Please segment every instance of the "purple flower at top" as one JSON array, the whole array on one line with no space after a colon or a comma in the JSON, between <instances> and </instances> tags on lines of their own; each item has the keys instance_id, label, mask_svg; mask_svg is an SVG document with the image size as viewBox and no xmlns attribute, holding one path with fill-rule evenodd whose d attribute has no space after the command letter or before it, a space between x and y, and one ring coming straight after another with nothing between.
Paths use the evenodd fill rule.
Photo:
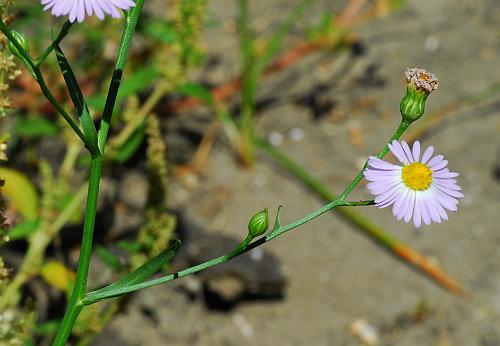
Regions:
<instances>
[{"instance_id":1,"label":"purple flower at top","mask_svg":"<svg viewBox=\"0 0 500 346\"><path fill-rule=\"evenodd\" d=\"M135 6L135 2L132 0L41 0L42 5L44 5L44 10L48 10L51 9L51 13L56 16L69 16L70 23L76 21L82 22L86 16L92 16L94 13L100 20L104 19L105 15L109 15L114 18L119 18L121 15L120 10L127 10Z\"/></svg>"},{"instance_id":2,"label":"purple flower at top","mask_svg":"<svg viewBox=\"0 0 500 346\"><path fill-rule=\"evenodd\" d=\"M446 167L448 163L441 154L433 157L434 149L431 145L421 155L420 141L415 141L411 149L405 141L399 142L395 140L388 145L390 150L402 164L402 166L389 163L373 156L369 156L368 167L364 173L365 178L371 182L367 186L371 193L376 196L374 200L377 207L384 208L392 205L393 215L399 220L403 219L408 223L412 218L415 226L420 228L422 221L428 226L431 222L440 223L442 219L447 220L448 218L446 210L457 211L458 199L464 196L455 179L459 174L451 171Z\"/></svg>"}]
</instances>

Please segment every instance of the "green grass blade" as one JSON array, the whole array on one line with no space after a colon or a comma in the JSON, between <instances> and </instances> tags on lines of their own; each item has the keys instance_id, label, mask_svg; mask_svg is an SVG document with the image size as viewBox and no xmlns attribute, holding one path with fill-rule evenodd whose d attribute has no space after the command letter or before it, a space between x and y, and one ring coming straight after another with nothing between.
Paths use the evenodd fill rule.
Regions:
<instances>
[{"instance_id":1,"label":"green grass blade","mask_svg":"<svg viewBox=\"0 0 500 346\"><path fill-rule=\"evenodd\" d=\"M174 257L181 244L181 240L175 240L171 246L154 258L144 264L134 271L126 275L116 282L101 289L92 292L93 294L100 293L104 293L112 295L114 290L121 289L125 287L141 283L148 279L164 265Z\"/></svg>"}]
</instances>

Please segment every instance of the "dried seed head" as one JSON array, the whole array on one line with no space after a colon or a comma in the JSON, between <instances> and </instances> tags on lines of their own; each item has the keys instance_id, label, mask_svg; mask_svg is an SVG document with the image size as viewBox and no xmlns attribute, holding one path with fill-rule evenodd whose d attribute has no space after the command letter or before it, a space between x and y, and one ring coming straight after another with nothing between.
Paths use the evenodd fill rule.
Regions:
<instances>
[{"instance_id":1,"label":"dried seed head","mask_svg":"<svg viewBox=\"0 0 500 346\"><path fill-rule=\"evenodd\" d=\"M413 67L415 68L407 68L405 72L405 76L407 80L407 93L403 98L400 105L400 110L404 121L410 123L418 119L423 115L425 108L425 103L428 96L431 92L437 89L438 85L438 81L434 74L430 73L424 69Z\"/></svg>"},{"instance_id":2,"label":"dried seed head","mask_svg":"<svg viewBox=\"0 0 500 346\"><path fill-rule=\"evenodd\" d=\"M411 85L416 89L425 91L426 93L430 93L438 88L438 80L435 75L421 68L414 67L412 68L407 68L404 74L409 85Z\"/></svg>"}]
</instances>

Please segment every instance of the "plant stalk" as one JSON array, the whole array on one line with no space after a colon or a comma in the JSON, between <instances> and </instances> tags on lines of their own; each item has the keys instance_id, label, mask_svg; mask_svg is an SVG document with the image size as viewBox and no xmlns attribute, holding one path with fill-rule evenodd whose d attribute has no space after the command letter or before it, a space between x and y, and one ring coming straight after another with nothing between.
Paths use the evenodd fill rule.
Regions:
<instances>
[{"instance_id":1,"label":"plant stalk","mask_svg":"<svg viewBox=\"0 0 500 346\"><path fill-rule=\"evenodd\" d=\"M91 152L91 162L87 201L85 215L81 249L78 268L74 286L68 304L68 306L53 344L58 346L66 343L70 335L78 316L84 307L83 300L86 296L88 275L91 255L99 189L103 163L103 156L112 115L121 81L121 80L133 34L137 24L144 0L137 0L134 8L126 13L126 17L124 30L120 44L116 61L105 104L103 115L98 133L98 152Z\"/></svg>"},{"instance_id":2,"label":"plant stalk","mask_svg":"<svg viewBox=\"0 0 500 346\"><path fill-rule=\"evenodd\" d=\"M55 339L52 345L64 345L68 339L75 322L83 307L82 301L86 293L86 287L90 262L97 205L99 186L102 170L103 159L101 155L97 154L92 156L85 214L83 231L83 235L79 261L75 282L69 301L68 306Z\"/></svg>"}]
</instances>

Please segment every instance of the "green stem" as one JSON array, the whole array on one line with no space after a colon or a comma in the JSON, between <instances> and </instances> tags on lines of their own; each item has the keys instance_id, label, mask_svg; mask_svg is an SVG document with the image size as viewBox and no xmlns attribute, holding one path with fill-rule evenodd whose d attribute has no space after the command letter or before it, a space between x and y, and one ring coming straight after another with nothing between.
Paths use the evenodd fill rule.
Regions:
<instances>
[{"instance_id":1,"label":"green stem","mask_svg":"<svg viewBox=\"0 0 500 346\"><path fill-rule=\"evenodd\" d=\"M32 67L35 74L35 78L37 81L43 94L46 98L71 127L76 134L82 141L85 145L87 141L86 138L75 119L69 114L66 111L55 98L49 89L39 68L37 67Z\"/></svg>"},{"instance_id":2,"label":"green stem","mask_svg":"<svg viewBox=\"0 0 500 346\"><path fill-rule=\"evenodd\" d=\"M42 73L38 65L34 62L32 57L24 49L13 36L10 30L4 22L0 18L0 30L2 32L21 54L22 60L32 72L33 76L38 83L43 94L54 107L59 112L81 140L86 144L86 139L78 124L64 109L55 98L46 84Z\"/></svg>"},{"instance_id":3,"label":"green stem","mask_svg":"<svg viewBox=\"0 0 500 346\"><path fill-rule=\"evenodd\" d=\"M340 198L330 191L326 185L312 175L303 167L289 158L278 150L268 142L259 138L255 144L280 165L296 177L308 187L319 195L323 200L328 201L337 200ZM363 233L367 234L374 239L380 244L394 252L396 244L400 244L400 242L387 233L381 228L359 213L349 208L340 207L335 210L349 222L358 227ZM360 201L356 205L373 205L375 201Z\"/></svg>"},{"instance_id":4,"label":"green stem","mask_svg":"<svg viewBox=\"0 0 500 346\"><path fill-rule=\"evenodd\" d=\"M287 225L283 226L252 243L248 237L234 250L230 253L205 262L169 275L137 284L124 287L119 289L109 290L105 287L101 289L88 293L84 299L82 304L89 305L102 300L118 296L161 284L177 279L226 262L256 247L268 242L281 235L304 224L337 207L356 206L364 206L373 205L374 201L367 201L351 202L344 200L361 180L364 176L365 164L363 168L342 194L326 205L318 209L298 220ZM324 187L306 172L305 176L308 183L320 188L319 190L323 195L333 197ZM399 139L404 132L408 128L409 123L403 121L398 128L389 141L389 143L396 139ZM376 156L382 158L389 151L387 143L382 150ZM393 240L389 238L380 237L386 246L390 246ZM304 173L302 168L296 165L292 165L294 169ZM264 141L260 140L256 142L257 145L264 146ZM363 224L365 220L353 218L360 223L358 224ZM350 213L344 213L345 216Z\"/></svg>"},{"instance_id":5,"label":"green stem","mask_svg":"<svg viewBox=\"0 0 500 346\"><path fill-rule=\"evenodd\" d=\"M114 69L105 103L103 114L98 134L98 144L100 152L104 154L105 147L111 119L122 77L126 61L133 34L135 30L144 1L145 0L136 0L136 6L127 14L124 32L122 36Z\"/></svg>"},{"instance_id":6,"label":"green stem","mask_svg":"<svg viewBox=\"0 0 500 346\"><path fill-rule=\"evenodd\" d=\"M92 157L91 162L89 182L84 222L82 243L80 251L79 263L74 286L69 300L68 307L63 318L62 322L55 339L53 345L64 345L68 339L75 322L83 307L82 300L85 296L92 246L93 234L95 222L95 217L97 209L97 203L103 160L102 156L98 155Z\"/></svg>"},{"instance_id":7,"label":"green stem","mask_svg":"<svg viewBox=\"0 0 500 346\"><path fill-rule=\"evenodd\" d=\"M144 1L145 0L137 0L134 8L126 14L125 26L120 45L117 58L104 109L103 117L98 134L99 153L91 153L91 163L88 192L79 262L75 282L68 304L68 306L53 344L58 346L66 343L70 335L77 318L84 306L83 301L86 295L88 274L89 270L92 247L100 179L101 179L103 160L103 155L112 114L120 84L122 75L132 38Z\"/></svg>"},{"instance_id":8,"label":"green stem","mask_svg":"<svg viewBox=\"0 0 500 346\"><path fill-rule=\"evenodd\" d=\"M337 196L328 189L323 183L313 176L304 168L288 158L268 142L259 138L255 144L264 151L288 171L300 179L303 183L321 196L325 201L340 200L345 199L364 176L364 171L367 166L367 162L355 179L351 182L343 193L344 196ZM381 228L371 222L367 218L353 210L346 208L338 208L337 211L348 221L356 226L365 233L390 250L394 251L396 244L399 244L399 241L388 234ZM402 122L389 141L389 143L400 138L410 124ZM388 153L388 144L375 156L382 158Z\"/></svg>"},{"instance_id":9,"label":"green stem","mask_svg":"<svg viewBox=\"0 0 500 346\"><path fill-rule=\"evenodd\" d=\"M48 56L63 39L68 34L69 30L73 24L68 19L63 25L57 37L53 41L50 46L46 49L44 53L34 61L34 66L38 67L45 61Z\"/></svg>"},{"instance_id":10,"label":"green stem","mask_svg":"<svg viewBox=\"0 0 500 346\"><path fill-rule=\"evenodd\" d=\"M364 177L364 172L368 165L368 161L367 160L362 169L358 174L342 193L338 197L340 200L344 200L352 191L359 183ZM398 128L391 138L388 143L390 143L394 140L398 140L405 131L406 131L410 124L409 122L403 120L400 124ZM387 143L382 150L375 156L380 159L384 157L388 152L389 148Z\"/></svg>"},{"instance_id":11,"label":"green stem","mask_svg":"<svg viewBox=\"0 0 500 346\"><path fill-rule=\"evenodd\" d=\"M83 302L84 305L90 305L102 300L123 295L129 293L150 287L158 285L183 277L193 274L208 268L214 266L224 263L242 254L247 252L256 247L264 244L285 233L306 223L328 211L340 206L361 206L372 205L374 201L367 201L353 202L336 200L306 216L301 219L280 228L276 231L269 234L265 237L261 238L255 242L251 243L252 238L248 237L234 250L228 254L213 259L186 269L177 272L160 278L151 280L137 284L123 287L119 289L115 289L110 292L107 287L88 293Z\"/></svg>"}]
</instances>

